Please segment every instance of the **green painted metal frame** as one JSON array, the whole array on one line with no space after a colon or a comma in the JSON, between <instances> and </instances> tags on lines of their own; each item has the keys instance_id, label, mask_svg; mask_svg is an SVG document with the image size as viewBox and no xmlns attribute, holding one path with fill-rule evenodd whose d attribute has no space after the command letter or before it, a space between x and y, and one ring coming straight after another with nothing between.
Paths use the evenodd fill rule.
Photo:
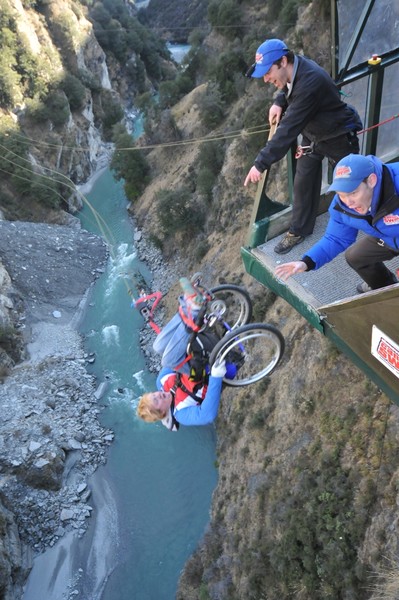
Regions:
<instances>
[{"instance_id":1,"label":"green painted metal frame","mask_svg":"<svg viewBox=\"0 0 399 600\"><path fill-rule=\"evenodd\" d=\"M316 329L325 336L359 368L393 401L399 405L399 394L395 392L383 378L375 371L336 333L335 329L319 311L305 301L289 287L281 283L265 265L252 253L250 248L241 247L241 256L247 272L259 282L266 287L271 290L284 299Z\"/></svg>"}]
</instances>

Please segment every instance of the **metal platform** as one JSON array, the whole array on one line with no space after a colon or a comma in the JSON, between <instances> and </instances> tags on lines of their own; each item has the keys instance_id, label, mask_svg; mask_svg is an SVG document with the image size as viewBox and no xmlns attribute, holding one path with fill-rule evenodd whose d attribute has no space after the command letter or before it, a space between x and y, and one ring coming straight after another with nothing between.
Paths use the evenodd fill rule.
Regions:
<instances>
[{"instance_id":1,"label":"metal platform","mask_svg":"<svg viewBox=\"0 0 399 600\"><path fill-rule=\"evenodd\" d=\"M318 270L299 274L292 277L285 284L297 295L316 309L329 304L356 296L357 298L356 285L362 281L357 274L347 264L343 252L335 259ZM273 250L277 243L282 239L283 235L274 238L252 250L252 252L270 271L274 272L275 267L280 264L300 259L324 234L329 218L328 213L324 213L317 218L315 229L312 235L308 237L291 251L285 255L278 255ZM394 271L399 267L399 256L388 263L389 268ZM364 234L360 231L358 239Z\"/></svg>"},{"instance_id":2,"label":"metal platform","mask_svg":"<svg viewBox=\"0 0 399 600\"><path fill-rule=\"evenodd\" d=\"M399 301L399 283L363 294L356 293L356 286L361 280L355 272L347 264L343 253L317 271L312 271L296 275L283 282L274 275L277 264L299 260L324 234L328 220L328 214L324 213L318 217L314 233L289 253L282 256L275 253L274 248L283 235L279 235L254 248L242 247L241 253L247 272L261 283L289 302L314 327L326 336L358 366L394 401L399 405L399 331L397 321L397 309ZM394 272L399 266L399 256L389 262L389 266Z\"/></svg>"}]
</instances>

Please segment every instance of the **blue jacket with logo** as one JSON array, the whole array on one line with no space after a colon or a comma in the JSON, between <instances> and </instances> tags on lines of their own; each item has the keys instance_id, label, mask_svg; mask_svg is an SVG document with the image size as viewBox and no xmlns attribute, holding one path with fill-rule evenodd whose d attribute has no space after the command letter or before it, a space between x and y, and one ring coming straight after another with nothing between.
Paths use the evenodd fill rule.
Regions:
<instances>
[{"instance_id":1,"label":"blue jacket with logo","mask_svg":"<svg viewBox=\"0 0 399 600\"><path fill-rule=\"evenodd\" d=\"M369 213L362 215L351 209L341 202L338 195L335 195L329 208L330 219L325 234L306 254L302 259L307 264L308 270L317 269L329 262L355 242L359 230L384 241L386 245L399 253L399 163L383 164L376 156L368 156L374 163L378 181L373 191L373 197Z\"/></svg>"}]
</instances>

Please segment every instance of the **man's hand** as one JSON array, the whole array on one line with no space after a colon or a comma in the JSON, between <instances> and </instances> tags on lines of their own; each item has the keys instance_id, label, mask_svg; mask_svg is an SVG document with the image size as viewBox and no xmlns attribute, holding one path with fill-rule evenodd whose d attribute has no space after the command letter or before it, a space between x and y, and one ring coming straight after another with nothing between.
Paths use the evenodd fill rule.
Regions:
<instances>
[{"instance_id":1,"label":"man's hand","mask_svg":"<svg viewBox=\"0 0 399 600\"><path fill-rule=\"evenodd\" d=\"M246 178L244 182L244 186L247 186L248 182L255 183L259 182L262 176L262 173L254 166L253 166L248 173Z\"/></svg>"},{"instance_id":2,"label":"man's hand","mask_svg":"<svg viewBox=\"0 0 399 600\"><path fill-rule=\"evenodd\" d=\"M278 125L280 121L282 113L282 107L279 106L275 104L274 104L270 107L269 112L269 122L270 126L274 124Z\"/></svg>"},{"instance_id":3,"label":"man's hand","mask_svg":"<svg viewBox=\"0 0 399 600\"><path fill-rule=\"evenodd\" d=\"M275 271L275 275L280 279L286 281L290 277L295 274L307 271L307 266L305 262L301 261L292 261L294 262L285 263L276 267Z\"/></svg>"}]
</instances>

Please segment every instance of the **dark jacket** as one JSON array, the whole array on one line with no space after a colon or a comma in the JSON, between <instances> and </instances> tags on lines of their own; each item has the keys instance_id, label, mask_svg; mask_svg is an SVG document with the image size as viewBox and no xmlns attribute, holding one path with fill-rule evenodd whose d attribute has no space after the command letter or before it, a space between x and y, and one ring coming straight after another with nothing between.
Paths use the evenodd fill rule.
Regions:
<instances>
[{"instance_id":1,"label":"dark jacket","mask_svg":"<svg viewBox=\"0 0 399 600\"><path fill-rule=\"evenodd\" d=\"M325 234L306 254L302 259L307 264L308 270L317 269L329 262L355 242L359 230L369 235L384 241L387 246L399 253L399 163L393 163L384 165L376 156L368 156L374 163L378 180L373 192L372 202L369 214L362 215L351 209L341 202L338 195L335 195L329 209L330 219Z\"/></svg>"},{"instance_id":2,"label":"dark jacket","mask_svg":"<svg viewBox=\"0 0 399 600\"><path fill-rule=\"evenodd\" d=\"M294 75L290 92L287 88L276 97L274 103L282 107L285 114L281 120L274 136L259 153L254 163L255 167L262 172L285 156L292 144L296 142L298 135L302 134L312 142L319 142L334 138L349 132L362 130L362 124L359 116L354 108L342 101L339 90L335 83L325 70L312 60L301 56L295 56Z\"/></svg>"}]
</instances>

